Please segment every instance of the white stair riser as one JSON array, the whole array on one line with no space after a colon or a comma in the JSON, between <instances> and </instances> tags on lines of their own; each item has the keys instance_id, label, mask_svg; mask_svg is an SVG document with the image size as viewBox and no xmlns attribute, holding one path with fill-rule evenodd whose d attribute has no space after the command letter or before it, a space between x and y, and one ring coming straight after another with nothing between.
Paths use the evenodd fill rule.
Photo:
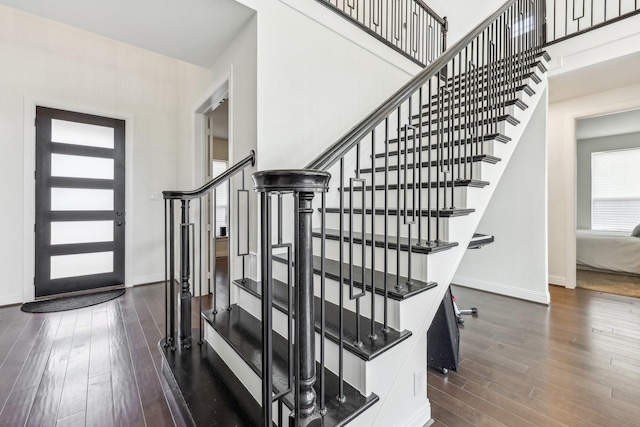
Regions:
<instances>
[{"instance_id":1,"label":"white stair riser","mask_svg":"<svg viewBox=\"0 0 640 427\"><path fill-rule=\"evenodd\" d=\"M345 381L357 389L364 395L369 395L372 391L367 389L366 380L367 362L350 352L345 350L343 354L344 360L344 371ZM325 339L325 366L331 371L337 375L339 371L338 350L338 345L328 339ZM261 318L261 301L254 296L243 291L239 293L239 304L245 310L257 318ZM273 331L286 338L288 337L288 316L284 313L274 308L273 311ZM316 360L320 361L320 334L316 332L315 336L316 346ZM363 323L363 333L366 333L366 331Z\"/></svg>"},{"instance_id":2,"label":"white stair riser","mask_svg":"<svg viewBox=\"0 0 640 427\"><path fill-rule=\"evenodd\" d=\"M325 291L326 301L334 304L339 305L340 293L342 289L344 307L350 311L355 312L356 308L356 301L350 299L350 290L348 284L339 285L339 281L328 278L325 279ZM399 319L402 302L391 299L388 299L388 326L398 330L402 329ZM376 315L375 320L380 323L384 323L384 299L383 295L375 294L375 307ZM361 303L361 314L370 319L371 317L371 292L367 291L365 296L360 299ZM282 281L286 282L286 267L280 263L273 263L274 276L278 278ZM314 293L316 297L321 297L321 280L319 274L314 274ZM384 266L376 266L376 271L383 270ZM393 288L397 283L388 283L389 288ZM354 291L356 294L362 291L356 287ZM356 273L357 278L360 274L359 269Z\"/></svg>"},{"instance_id":3,"label":"white stair riser","mask_svg":"<svg viewBox=\"0 0 640 427\"><path fill-rule=\"evenodd\" d=\"M488 140L481 143L479 141L477 148L475 142L473 146L470 144L454 145L453 150L453 154L454 158L461 157L466 157L471 155L473 149L473 154L480 154L493 155L493 144L504 144L494 140ZM430 150L423 149L421 159L424 164L430 160L435 161L438 157L437 148L433 148ZM415 160L412 152L407 153L407 163L419 163L419 153L416 151ZM390 167L398 164L398 155L389 155L388 163ZM375 163L376 167L384 167L385 163L385 157L380 157L375 159ZM403 152L400 157L400 164L405 164L405 155ZM442 148L446 156L450 148L446 146ZM423 146L427 146L427 141L423 139ZM390 174L394 174L396 171L390 171ZM429 154L431 154L431 159L429 159ZM476 147L478 151L476 153Z\"/></svg>"},{"instance_id":4,"label":"white stair riser","mask_svg":"<svg viewBox=\"0 0 640 427\"><path fill-rule=\"evenodd\" d=\"M438 206L443 207L445 196L445 187L440 188L422 189L415 189L416 201L418 198L418 192L422 192L423 208L426 208L428 198L431 197L432 207ZM453 189L453 203L451 203L451 188L446 186L446 198L447 202L445 207L455 206L457 208L467 208L467 197L468 187L460 186ZM397 190L389 190L388 199L388 207L395 209L398 205ZM384 189L376 189L376 206L380 208L384 208ZM355 191L353 197L353 207L358 208L362 207L362 191ZM401 195L400 208L404 208L403 199L403 194L406 193L410 197L414 189L400 189ZM365 206L370 208L372 204L371 195L371 191L365 191ZM344 191L344 208L349 206L350 191ZM330 205L338 207L336 202L336 205Z\"/></svg>"},{"instance_id":5,"label":"white stair riser","mask_svg":"<svg viewBox=\"0 0 640 427\"><path fill-rule=\"evenodd\" d=\"M402 160L399 180L397 170L389 171L388 179L386 181L384 171L380 171L376 172L375 183L378 185L387 184L392 185L397 183L412 182L418 182L420 173L422 173L422 181L425 182L430 178L432 182L438 180L443 181L446 179L451 179L451 172L453 172L455 178L483 180L482 170L487 167L490 167L490 163L477 161L472 164L464 162L459 166L456 162L451 167L452 169L447 165L440 167L435 166L418 168L408 168L405 176L404 164L404 159ZM360 175L365 180L367 184L372 184L373 180L370 173ZM411 155L407 160L407 164L411 165L413 159ZM423 163L425 162L423 156ZM362 184L355 184L359 186Z\"/></svg>"},{"instance_id":6,"label":"white stair riser","mask_svg":"<svg viewBox=\"0 0 640 427\"><path fill-rule=\"evenodd\" d=\"M245 387L256 401L260 404L262 403L262 393L261 389L262 385L262 380L226 341L222 336L217 333L213 327L204 321L204 339L216 352L223 360ZM278 412L278 404L274 403L272 410L274 422L277 422ZM283 404L283 419L287 419L291 411Z\"/></svg>"},{"instance_id":7,"label":"white stair riser","mask_svg":"<svg viewBox=\"0 0 640 427\"><path fill-rule=\"evenodd\" d=\"M412 237L418 239L420 236L423 240L436 239L436 231L439 225L440 239L445 241L449 241L449 223L455 218L431 218L424 216L415 218L415 225L412 226ZM389 215L387 218L387 230L390 241L395 241L392 236L397 236L397 221L400 220L400 237L408 237L409 228L404 223L404 218L401 214L399 218L395 215ZM340 215L337 213L328 213L326 222L327 228L336 230L340 229ZM375 233L381 235L385 233L385 220L384 215L375 214ZM353 215L353 231L358 232L362 232L362 213L357 213ZM365 214L365 222L366 232L370 233L372 230L372 216L369 214ZM349 215L344 213L344 224L345 236L348 235L349 225ZM418 221L422 224L422 236L419 235ZM431 236L427 235L429 223L431 226ZM407 219L411 222L411 216ZM423 201L426 207L426 200Z\"/></svg>"}]
</instances>

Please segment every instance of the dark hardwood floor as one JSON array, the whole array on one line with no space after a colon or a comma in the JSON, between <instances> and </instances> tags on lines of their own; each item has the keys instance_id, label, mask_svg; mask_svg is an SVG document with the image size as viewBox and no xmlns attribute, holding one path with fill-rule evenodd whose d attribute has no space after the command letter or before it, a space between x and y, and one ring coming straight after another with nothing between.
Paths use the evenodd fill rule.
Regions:
<instances>
[{"instance_id":1,"label":"dark hardwood floor","mask_svg":"<svg viewBox=\"0 0 640 427\"><path fill-rule=\"evenodd\" d=\"M552 305L548 307L454 286L454 293L461 308L473 306L480 308L478 317L465 316L466 321L461 328L461 361L457 372L453 371L446 376L434 370L428 372L428 393L436 426L640 426L640 299L580 289L572 290L551 286Z\"/></svg>"},{"instance_id":2,"label":"dark hardwood floor","mask_svg":"<svg viewBox=\"0 0 640 427\"><path fill-rule=\"evenodd\" d=\"M553 306L548 307L457 287L454 292L461 306L476 306L481 310L477 318L468 317L461 331L461 361L459 370L446 376L430 369L428 376L428 391L436 426L590 426L639 426L640 420L640 300L579 289L575 291L551 287ZM104 304L75 311L47 314L26 314L17 306L0 308L0 426L185 426L161 372L161 356L156 345L164 333L163 285L149 285L129 289L122 297Z\"/></svg>"}]
</instances>

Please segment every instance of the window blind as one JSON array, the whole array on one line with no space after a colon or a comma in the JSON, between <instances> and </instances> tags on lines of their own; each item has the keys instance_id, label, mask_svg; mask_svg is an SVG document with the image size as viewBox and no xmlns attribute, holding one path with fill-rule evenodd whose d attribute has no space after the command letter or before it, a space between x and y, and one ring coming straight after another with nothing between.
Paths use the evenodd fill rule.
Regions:
<instances>
[{"instance_id":1,"label":"window blind","mask_svg":"<svg viewBox=\"0 0 640 427\"><path fill-rule=\"evenodd\" d=\"M640 148L634 149L598 152L591 154L592 180L592 230L629 231L640 223Z\"/></svg>"},{"instance_id":2,"label":"window blind","mask_svg":"<svg viewBox=\"0 0 640 427\"><path fill-rule=\"evenodd\" d=\"M229 190L229 186L228 182L219 186L215 190L215 199L214 203L215 213L215 235L219 237L221 234L221 227L229 227L228 226ZM227 162L222 160L212 160L212 177L216 177L222 173L227 169ZM227 236L229 231L227 228Z\"/></svg>"}]
</instances>

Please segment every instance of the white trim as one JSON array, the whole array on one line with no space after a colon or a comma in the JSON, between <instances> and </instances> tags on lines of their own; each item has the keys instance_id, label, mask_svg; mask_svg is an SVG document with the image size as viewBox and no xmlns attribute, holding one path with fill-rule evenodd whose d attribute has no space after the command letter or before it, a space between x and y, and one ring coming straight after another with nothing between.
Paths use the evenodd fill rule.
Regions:
<instances>
[{"instance_id":1,"label":"white trim","mask_svg":"<svg viewBox=\"0 0 640 427\"><path fill-rule=\"evenodd\" d=\"M91 106L67 103L34 97L24 97L23 170L23 265L22 302L30 302L35 300L35 288L34 284L35 268L35 239L34 235L35 213L35 181L34 177L36 148L35 141L35 128L36 106L73 111L118 119L125 121L125 207L127 226L125 234L125 287L133 287L133 239L135 224L135 217L133 197L134 187L134 122L133 115L101 109Z\"/></svg>"},{"instance_id":2,"label":"white trim","mask_svg":"<svg viewBox=\"0 0 640 427\"><path fill-rule=\"evenodd\" d=\"M131 284L126 287L144 285L164 282L166 277L161 273L157 274L142 276L136 276L132 279Z\"/></svg>"},{"instance_id":3,"label":"white trim","mask_svg":"<svg viewBox=\"0 0 640 427\"><path fill-rule=\"evenodd\" d=\"M550 302L550 295L547 287L546 292L540 292L522 289L507 285L493 282L484 281L466 277L458 276L454 276L452 282L458 285L483 291L511 297L548 305Z\"/></svg>"},{"instance_id":4,"label":"white trim","mask_svg":"<svg viewBox=\"0 0 640 427\"><path fill-rule=\"evenodd\" d=\"M608 105L599 105L587 110L572 113L563 125L569 127L569 158L565 192L565 210L566 214L565 223L565 280L564 287L571 289L576 289L576 239L577 217L577 139L576 135L577 121L580 119L636 109L640 108L640 100L634 98L633 100L616 103ZM598 94L586 95L586 97L597 95Z\"/></svg>"},{"instance_id":5,"label":"white trim","mask_svg":"<svg viewBox=\"0 0 640 427\"><path fill-rule=\"evenodd\" d=\"M22 295L18 294L12 296L0 298L0 307L11 305L19 304L22 303Z\"/></svg>"},{"instance_id":6,"label":"white trim","mask_svg":"<svg viewBox=\"0 0 640 427\"><path fill-rule=\"evenodd\" d=\"M549 284L554 285L562 286L566 286L566 277L553 275L548 275L548 280Z\"/></svg>"},{"instance_id":7,"label":"white trim","mask_svg":"<svg viewBox=\"0 0 640 427\"><path fill-rule=\"evenodd\" d=\"M397 424L395 425L398 427L422 427L428 425L432 422L431 417L431 410L430 401L427 399L425 404L418 407L418 408L408 415Z\"/></svg>"}]
</instances>

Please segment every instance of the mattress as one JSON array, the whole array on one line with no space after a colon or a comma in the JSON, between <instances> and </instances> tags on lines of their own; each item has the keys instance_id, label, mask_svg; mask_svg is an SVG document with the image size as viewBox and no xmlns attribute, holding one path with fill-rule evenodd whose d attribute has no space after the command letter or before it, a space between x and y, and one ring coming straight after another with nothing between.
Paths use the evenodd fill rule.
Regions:
<instances>
[{"instance_id":1,"label":"mattress","mask_svg":"<svg viewBox=\"0 0 640 427\"><path fill-rule=\"evenodd\" d=\"M576 260L578 266L587 266L591 268L636 274L640 274L640 238L636 237L631 237L628 232L595 231L591 230L577 230L576 249Z\"/></svg>"}]
</instances>

